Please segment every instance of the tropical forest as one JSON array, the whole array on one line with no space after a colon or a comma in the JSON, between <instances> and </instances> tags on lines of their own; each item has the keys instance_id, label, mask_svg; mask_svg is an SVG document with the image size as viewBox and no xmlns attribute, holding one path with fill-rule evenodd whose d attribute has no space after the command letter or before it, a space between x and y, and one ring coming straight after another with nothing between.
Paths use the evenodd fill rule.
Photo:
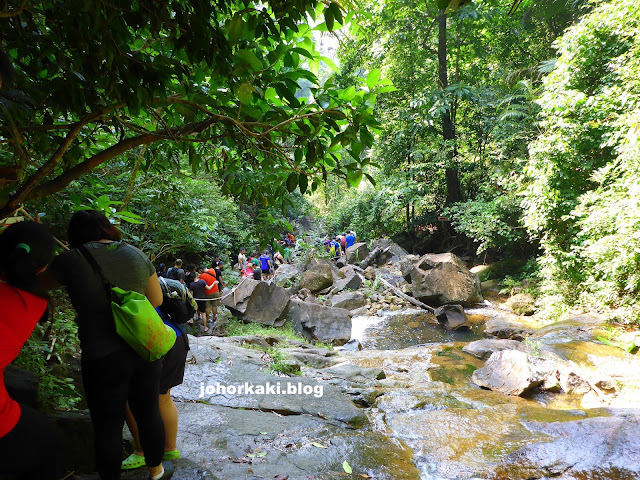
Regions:
<instances>
[{"instance_id":1,"label":"tropical forest","mask_svg":"<svg viewBox=\"0 0 640 480\"><path fill-rule=\"evenodd\" d=\"M19 476L32 467L0 462L0 478L103 479L297 479L366 478L382 480L629 480L640 475L640 1L620 0L7 0L0 4L0 282L4 307L23 289L47 300L19 345L0 339L0 362L0 416L9 415L6 400L40 412L54 427L59 447L50 476ZM163 463L153 468L148 426L130 382L110 426L116 432L114 474L107 473L100 389L91 322L98 305L106 305L108 331L124 366L128 354L147 369L158 365L160 426L166 431ZM119 326L114 297L91 284L136 291L174 340L156 361L142 361ZM11 240L14 231L36 223L51 240L51 254L30 273L32 291L11 270L32 271L37 241ZM11 307L0 321L1 337L14 339L34 314ZM0 419L0 452L19 429L18 417L7 429ZM104 221L96 238L71 219ZM118 250L138 251L141 266L118 259ZM133 287L142 267L145 287ZM163 298L154 304L151 284Z\"/></svg>"}]
</instances>

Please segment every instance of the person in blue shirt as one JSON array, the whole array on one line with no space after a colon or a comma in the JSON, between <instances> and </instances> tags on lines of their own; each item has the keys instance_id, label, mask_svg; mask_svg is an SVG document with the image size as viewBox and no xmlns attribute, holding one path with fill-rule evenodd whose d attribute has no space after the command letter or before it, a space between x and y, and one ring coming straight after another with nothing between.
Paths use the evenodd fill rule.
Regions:
<instances>
[{"instance_id":1,"label":"person in blue shirt","mask_svg":"<svg viewBox=\"0 0 640 480\"><path fill-rule=\"evenodd\" d=\"M271 258L268 253L268 250L265 250L263 254L259 257L260 263L260 268L262 272L262 277L269 281L272 277L273 271L273 267L272 263Z\"/></svg>"},{"instance_id":2,"label":"person in blue shirt","mask_svg":"<svg viewBox=\"0 0 640 480\"><path fill-rule=\"evenodd\" d=\"M355 236L352 231L349 231L347 235L345 240L346 248L348 248L352 246L355 242Z\"/></svg>"}]
</instances>

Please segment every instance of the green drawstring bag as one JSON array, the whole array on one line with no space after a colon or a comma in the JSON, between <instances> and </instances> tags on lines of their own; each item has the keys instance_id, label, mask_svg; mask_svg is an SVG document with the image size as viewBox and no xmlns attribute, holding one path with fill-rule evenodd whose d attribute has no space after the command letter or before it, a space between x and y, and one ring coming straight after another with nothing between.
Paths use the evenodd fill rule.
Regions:
<instances>
[{"instance_id":1,"label":"green drawstring bag","mask_svg":"<svg viewBox=\"0 0 640 480\"><path fill-rule=\"evenodd\" d=\"M163 322L155 309L144 295L134 291L126 291L118 287L112 286L106 278L96 260L83 245L79 250L95 271L101 278L104 284L106 293L111 302L111 308L114 320L116 331L138 355L147 361L152 362L164 356L172 347L176 340L176 334L174 330Z\"/></svg>"},{"instance_id":2,"label":"green drawstring bag","mask_svg":"<svg viewBox=\"0 0 640 480\"><path fill-rule=\"evenodd\" d=\"M111 287L111 307L117 333L144 359L151 362L165 355L172 347L176 340L176 332L162 321L155 309L144 295L134 291L126 291L116 287Z\"/></svg>"}]
</instances>

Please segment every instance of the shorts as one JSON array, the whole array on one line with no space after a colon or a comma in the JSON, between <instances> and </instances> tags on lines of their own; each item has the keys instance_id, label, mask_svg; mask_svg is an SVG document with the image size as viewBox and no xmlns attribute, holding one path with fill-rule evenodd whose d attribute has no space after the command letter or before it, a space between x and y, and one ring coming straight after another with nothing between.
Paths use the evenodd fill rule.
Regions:
<instances>
[{"instance_id":1,"label":"shorts","mask_svg":"<svg viewBox=\"0 0 640 480\"><path fill-rule=\"evenodd\" d=\"M164 357L162 363L162 369L160 381L160 394L166 394L169 389L183 383L187 352L189 351L188 338L184 332L176 341L174 345Z\"/></svg>"},{"instance_id":2,"label":"shorts","mask_svg":"<svg viewBox=\"0 0 640 480\"><path fill-rule=\"evenodd\" d=\"M197 308L198 312L204 313L206 310L206 304L207 302L203 300L196 300Z\"/></svg>"},{"instance_id":3,"label":"shorts","mask_svg":"<svg viewBox=\"0 0 640 480\"><path fill-rule=\"evenodd\" d=\"M214 293L204 295L206 296L206 297L212 304L217 306L221 304L220 300L219 299L221 296L221 292L216 292Z\"/></svg>"},{"instance_id":4,"label":"shorts","mask_svg":"<svg viewBox=\"0 0 640 480\"><path fill-rule=\"evenodd\" d=\"M261 270L263 275L269 275L271 272L271 270L269 269L263 269Z\"/></svg>"}]
</instances>

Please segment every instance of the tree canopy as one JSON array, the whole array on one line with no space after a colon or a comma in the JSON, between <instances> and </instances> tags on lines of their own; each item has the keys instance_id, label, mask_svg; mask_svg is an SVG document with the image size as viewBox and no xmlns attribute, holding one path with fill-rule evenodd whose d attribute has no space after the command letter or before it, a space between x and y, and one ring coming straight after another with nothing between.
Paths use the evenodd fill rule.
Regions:
<instances>
[{"instance_id":1,"label":"tree canopy","mask_svg":"<svg viewBox=\"0 0 640 480\"><path fill-rule=\"evenodd\" d=\"M172 156L185 154L194 172L218 171L225 191L249 199L281 199L288 191L315 189L319 180L333 174L355 185L359 183L368 160L364 152L373 144L372 130L379 125L372 114L377 94L391 88L373 71L345 88L337 88L332 76L320 83L316 74L322 62L334 67L333 62L316 52L308 20L316 24L315 30L331 30L349 22L352 15L337 3L311 0L253 2L245 1L178 0L93 2L85 0L45 1L35 3L9 2L0 14L4 48L15 68L12 86L0 90L1 137L5 146L0 152L1 171L0 216L9 214L23 203L58 192L83 175L126 152L146 144L142 168L170 169ZM296 96L304 82L310 85L308 98Z\"/></svg>"}]
</instances>

